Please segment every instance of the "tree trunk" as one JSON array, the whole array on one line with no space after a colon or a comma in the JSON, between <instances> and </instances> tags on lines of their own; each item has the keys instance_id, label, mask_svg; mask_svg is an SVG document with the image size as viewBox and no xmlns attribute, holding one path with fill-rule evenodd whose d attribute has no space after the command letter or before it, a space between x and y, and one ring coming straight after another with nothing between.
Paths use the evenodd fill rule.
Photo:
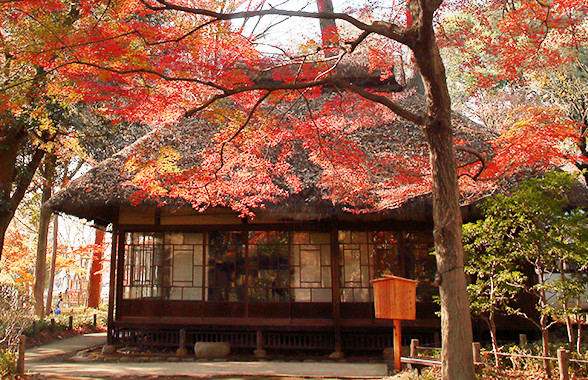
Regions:
<instances>
[{"instance_id":1,"label":"tree trunk","mask_svg":"<svg viewBox=\"0 0 588 380\"><path fill-rule=\"evenodd\" d=\"M495 319L495 313L491 312L489 317L488 320L489 329L490 331L493 350L494 355L495 359L495 367L499 367L498 347L497 338L496 326Z\"/></svg>"},{"instance_id":2,"label":"tree trunk","mask_svg":"<svg viewBox=\"0 0 588 380\"><path fill-rule=\"evenodd\" d=\"M103 255L104 252L101 246L104 240L104 236L105 234L103 230L95 229L95 248L93 251L92 262L89 277L89 288L88 307L98 308L100 303L101 283L102 278L101 269L102 271Z\"/></svg>"},{"instance_id":3,"label":"tree trunk","mask_svg":"<svg viewBox=\"0 0 588 380\"><path fill-rule=\"evenodd\" d=\"M576 351L581 358L582 355L581 351L582 337L582 327L583 317L580 313L576 314L577 328L577 336L576 347ZM580 297L578 297L577 302L578 310L580 310Z\"/></svg>"},{"instance_id":4,"label":"tree trunk","mask_svg":"<svg viewBox=\"0 0 588 380\"><path fill-rule=\"evenodd\" d=\"M540 319L541 324L542 342L542 354L545 358L550 356L549 340L549 332L547 326L547 316L542 315ZM552 374L551 360L544 359L543 362L544 369L548 378L551 378Z\"/></svg>"},{"instance_id":5,"label":"tree trunk","mask_svg":"<svg viewBox=\"0 0 588 380\"><path fill-rule=\"evenodd\" d=\"M43 176L44 176L43 190L41 200L41 210L38 231L37 251L36 256L35 277L33 289L35 304L35 313L41 317L45 317L45 304L44 293L46 282L46 265L47 241L52 212L42 206L50 199L52 194L53 180L55 171L56 159L55 155L47 155L45 159Z\"/></svg>"},{"instance_id":6,"label":"tree trunk","mask_svg":"<svg viewBox=\"0 0 588 380\"><path fill-rule=\"evenodd\" d=\"M475 380L472 346L472 333L470 311L467 293L467 286L464 268L464 254L462 238L462 221L459 203L459 193L454 138L451 123L451 102L447 87L445 71L435 39L432 23L433 10L420 8L421 4L410 2L409 7L414 19L415 13L422 12L419 41L412 47L417 64L421 71L427 104L427 120L424 130L429 149L433 191L433 207L434 235L441 306L442 351L442 379L447 380Z\"/></svg>"},{"instance_id":7,"label":"tree trunk","mask_svg":"<svg viewBox=\"0 0 588 380\"><path fill-rule=\"evenodd\" d=\"M475 379L473 364L471 319L466 287L466 280L464 270L464 255L462 243L461 217L458 200L457 174L453 143L453 135L447 121L445 126L439 125L433 133L428 127L425 132L431 153L431 165L433 173L434 226L434 235L438 276L440 284L442 342L443 378L447 380L470 379Z\"/></svg>"},{"instance_id":8,"label":"tree trunk","mask_svg":"<svg viewBox=\"0 0 588 380\"><path fill-rule=\"evenodd\" d=\"M2 257L2 252L5 238L6 232L11 221L14 215L14 213L2 212L0 212L0 261Z\"/></svg>"},{"instance_id":9,"label":"tree trunk","mask_svg":"<svg viewBox=\"0 0 588 380\"><path fill-rule=\"evenodd\" d=\"M575 337L574 338L573 326L571 318L569 315L566 315L566 326L568 338L568 349L571 351L573 348Z\"/></svg>"},{"instance_id":10,"label":"tree trunk","mask_svg":"<svg viewBox=\"0 0 588 380\"><path fill-rule=\"evenodd\" d=\"M44 293L46 282L46 264L47 242L48 233L50 220L51 220L51 211L41 206L41 214L39 222L35 273L35 277L33 289L35 304L35 313L40 317L45 317L44 300ZM51 196L51 185L46 183L43 187L43 191L41 201L42 206Z\"/></svg>"},{"instance_id":11,"label":"tree trunk","mask_svg":"<svg viewBox=\"0 0 588 380\"><path fill-rule=\"evenodd\" d=\"M571 351L573 348L574 340L574 336L572 323L570 315L569 306L568 307L569 301L566 295L563 302L563 310L565 315L565 319L566 327L568 338L568 349ZM560 260L558 264L562 282L565 283L566 279L564 265L564 261Z\"/></svg>"},{"instance_id":12,"label":"tree trunk","mask_svg":"<svg viewBox=\"0 0 588 380\"><path fill-rule=\"evenodd\" d=\"M53 294L54 282L56 267L57 250L58 224L58 216L59 215L55 214L53 224L53 231L52 254L51 265L50 270L50 274L46 304L46 308L45 310L46 314L50 314L52 310L52 302Z\"/></svg>"},{"instance_id":13,"label":"tree trunk","mask_svg":"<svg viewBox=\"0 0 588 380\"><path fill-rule=\"evenodd\" d=\"M8 132L0 134L0 239L0 258L1 260L6 231L12 219L30 184L35 173L46 152L37 147L26 167L19 169L19 175L17 175L16 166L20 146L27 137L26 131L21 127L13 127L5 125L0 125L0 130L5 127Z\"/></svg>"},{"instance_id":14,"label":"tree trunk","mask_svg":"<svg viewBox=\"0 0 588 380\"><path fill-rule=\"evenodd\" d=\"M15 177L15 171L18 154L18 148L22 141L26 136L23 132L22 128L15 128L11 129L11 126L1 124L0 128L6 128L7 132L0 135L0 169L0 259L1 259L4 241L6 232L16 210L12 201L13 182Z\"/></svg>"}]
</instances>

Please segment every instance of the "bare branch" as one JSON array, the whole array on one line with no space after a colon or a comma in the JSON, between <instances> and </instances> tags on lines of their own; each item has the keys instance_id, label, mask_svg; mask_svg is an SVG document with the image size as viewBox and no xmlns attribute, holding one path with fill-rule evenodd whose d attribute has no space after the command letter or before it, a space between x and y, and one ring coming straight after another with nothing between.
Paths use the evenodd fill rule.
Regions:
<instances>
[{"instance_id":1,"label":"bare branch","mask_svg":"<svg viewBox=\"0 0 588 380\"><path fill-rule=\"evenodd\" d=\"M137 74L150 74L165 80L167 81L171 81L188 82L201 84L224 92L231 91L231 90L210 81L204 81L196 78L188 77L180 77L168 76L164 74L151 69L137 69L121 70L92 63L88 62L78 61L73 61L61 66L71 65L76 64L91 67L113 73L122 75Z\"/></svg>"},{"instance_id":2,"label":"bare branch","mask_svg":"<svg viewBox=\"0 0 588 380\"><path fill-rule=\"evenodd\" d=\"M224 141L221 145L220 154L220 165L218 169L214 173L215 178L218 178L218 172L223 168L224 164L224 150L226 145L234 140L249 124L256 110L261 104L272 92L267 92L260 98L259 98L255 104L249 112L247 118L237 130L229 139Z\"/></svg>"},{"instance_id":3,"label":"bare branch","mask_svg":"<svg viewBox=\"0 0 588 380\"><path fill-rule=\"evenodd\" d=\"M399 116L418 125L424 126L428 120L424 115L416 114L402 107L385 96L376 94L368 91L363 88L343 80L334 78L333 79L327 78L328 83L331 83L342 88L345 88L354 92L364 98L385 106Z\"/></svg>"},{"instance_id":4,"label":"bare branch","mask_svg":"<svg viewBox=\"0 0 588 380\"><path fill-rule=\"evenodd\" d=\"M274 8L262 10L246 11L230 13L215 12L208 9L187 7L173 4L165 0L154 0L162 6L154 6L143 0L140 1L148 8L155 11L162 11L167 10L211 17L215 20L222 20L245 19L255 17L260 17L272 15L277 16L300 17L307 18L340 20L345 21L362 30L383 35L396 41L408 45L412 45L413 40L411 37L414 31L412 28L406 28L392 23L381 21L376 21L371 24L367 24L345 13L317 12L281 10Z\"/></svg>"},{"instance_id":5,"label":"bare branch","mask_svg":"<svg viewBox=\"0 0 588 380\"><path fill-rule=\"evenodd\" d=\"M460 178L461 176L465 176L469 177L473 180L477 180L478 178L485 169L486 167L486 161L482 154L476 150L475 149L460 145L455 147L456 151L461 151L466 152L475 156L481 163L482 164L477 173L473 176L467 173L460 174ZM462 168L471 164L473 163L469 162L458 167Z\"/></svg>"},{"instance_id":6,"label":"bare branch","mask_svg":"<svg viewBox=\"0 0 588 380\"><path fill-rule=\"evenodd\" d=\"M418 125L425 125L426 119L423 115L419 115L405 109L385 96L373 93L351 83L334 77L329 77L307 82L283 84L257 84L231 89L225 89L222 94L216 95L201 105L190 110L185 113L185 117L190 117L219 100L241 93L258 90L265 90L272 92L282 90L298 90L325 85L333 85L350 90L362 97L385 106L399 116Z\"/></svg>"},{"instance_id":7,"label":"bare branch","mask_svg":"<svg viewBox=\"0 0 588 380\"><path fill-rule=\"evenodd\" d=\"M353 52L369 35L373 33L374 32L368 31L363 31L355 40L343 43L345 44L343 45L347 45L349 49L349 52Z\"/></svg>"}]
</instances>

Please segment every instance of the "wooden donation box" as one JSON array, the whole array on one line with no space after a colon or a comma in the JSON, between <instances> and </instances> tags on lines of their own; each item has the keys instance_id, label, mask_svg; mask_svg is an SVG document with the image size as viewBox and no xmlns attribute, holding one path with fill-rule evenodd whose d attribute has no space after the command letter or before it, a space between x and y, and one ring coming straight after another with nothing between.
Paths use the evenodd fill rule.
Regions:
<instances>
[{"instance_id":1,"label":"wooden donation box","mask_svg":"<svg viewBox=\"0 0 588 380\"><path fill-rule=\"evenodd\" d=\"M384 278L372 280L374 291L374 295L375 317L382 319L394 319L394 355L395 369L401 370L401 327L400 320L416 320L416 291L417 281L394 276L389 276Z\"/></svg>"}]
</instances>

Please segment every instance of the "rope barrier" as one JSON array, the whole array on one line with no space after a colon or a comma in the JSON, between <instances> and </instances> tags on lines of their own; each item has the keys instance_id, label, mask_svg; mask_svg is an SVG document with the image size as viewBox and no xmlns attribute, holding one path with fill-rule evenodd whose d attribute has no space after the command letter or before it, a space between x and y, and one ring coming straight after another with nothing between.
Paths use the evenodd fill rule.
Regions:
<instances>
[{"instance_id":1,"label":"rope barrier","mask_svg":"<svg viewBox=\"0 0 588 380\"><path fill-rule=\"evenodd\" d=\"M545 357L541 356L529 355L509 353L498 352L497 355L502 356L518 357L523 358L528 358L546 360L552 360L557 361L558 359L554 357ZM422 350L442 350L438 347L418 346L415 348ZM574 359L569 359L570 362L580 363L584 364L588 364L588 360ZM484 351L480 353L483 355L494 355L494 352L490 351Z\"/></svg>"},{"instance_id":2,"label":"rope barrier","mask_svg":"<svg viewBox=\"0 0 588 380\"><path fill-rule=\"evenodd\" d=\"M504 353L498 352L497 355L502 356L509 356L513 357L530 358L548 360L558 360L557 358L529 355L518 354ZM496 353L489 351L484 351L486 352L481 352L481 354L486 355L493 355Z\"/></svg>"},{"instance_id":3,"label":"rope barrier","mask_svg":"<svg viewBox=\"0 0 588 380\"><path fill-rule=\"evenodd\" d=\"M504 353L498 352L497 355L502 356L508 356L526 358L542 359L549 360L555 360L557 361L559 359L552 357L548 357L529 355L507 353ZM588 360L573 359L569 359L570 362L574 362L579 363L588 364ZM483 355L494 355L494 352L489 351L485 351L480 353Z\"/></svg>"}]
</instances>

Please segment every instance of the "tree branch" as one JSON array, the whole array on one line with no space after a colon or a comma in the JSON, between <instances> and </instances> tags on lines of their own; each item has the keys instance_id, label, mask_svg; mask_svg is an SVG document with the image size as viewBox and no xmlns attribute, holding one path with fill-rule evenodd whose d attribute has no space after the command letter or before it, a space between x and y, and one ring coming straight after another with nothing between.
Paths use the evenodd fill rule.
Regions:
<instances>
[{"instance_id":1,"label":"tree branch","mask_svg":"<svg viewBox=\"0 0 588 380\"><path fill-rule=\"evenodd\" d=\"M224 20L243 19L273 15L274 16L303 17L303 18L324 19L341 20L349 23L361 30L367 31L385 36L403 44L410 45L413 40L411 37L414 31L412 28L407 28L391 23L383 21L376 21L371 24L367 24L345 13L296 11L282 10L274 8L262 10L246 11L230 13L217 12L207 9L182 6L171 3L165 0L154 0L162 6L154 6L150 4L145 0L140 1L149 9L155 11L162 11L169 10L210 17L216 20Z\"/></svg>"},{"instance_id":2,"label":"tree branch","mask_svg":"<svg viewBox=\"0 0 588 380\"><path fill-rule=\"evenodd\" d=\"M33 156L27 165L22 176L18 182L17 186L10 199L11 204L10 208L15 210L22 200L31 182L33 177L43 158L46 153L41 148L37 147Z\"/></svg>"},{"instance_id":3,"label":"tree branch","mask_svg":"<svg viewBox=\"0 0 588 380\"><path fill-rule=\"evenodd\" d=\"M223 168L224 164L224 150L226 145L230 142L234 140L247 126L251 120L256 110L261 104L272 92L268 92L264 94L259 98L255 104L249 112L247 118L234 134L227 140L223 141L221 145L220 154L220 165L218 169L214 173L215 178L218 178L218 172Z\"/></svg>"},{"instance_id":4,"label":"tree branch","mask_svg":"<svg viewBox=\"0 0 588 380\"><path fill-rule=\"evenodd\" d=\"M283 84L258 84L230 89L226 89L220 94L216 95L201 105L190 110L185 113L185 117L190 117L219 100L241 93L258 90L266 90L272 92L282 90L297 90L326 85L333 85L350 90L360 96L364 98L380 104L386 107L399 116L418 125L425 125L426 120L425 116L416 114L410 111L405 109L385 96L375 94L349 82L333 77L328 77L321 79L307 82Z\"/></svg>"},{"instance_id":5,"label":"tree branch","mask_svg":"<svg viewBox=\"0 0 588 380\"><path fill-rule=\"evenodd\" d=\"M482 164L477 173L473 176L467 173L463 173L458 177L465 176L469 177L473 180L477 180L486 167L486 162L485 158L481 154L481 153L474 149L464 146L459 145L455 147L456 151L461 151L466 152L473 155L478 158L481 163ZM471 163L467 163L460 166L457 168L462 168L469 165L473 163L472 161Z\"/></svg>"}]
</instances>

